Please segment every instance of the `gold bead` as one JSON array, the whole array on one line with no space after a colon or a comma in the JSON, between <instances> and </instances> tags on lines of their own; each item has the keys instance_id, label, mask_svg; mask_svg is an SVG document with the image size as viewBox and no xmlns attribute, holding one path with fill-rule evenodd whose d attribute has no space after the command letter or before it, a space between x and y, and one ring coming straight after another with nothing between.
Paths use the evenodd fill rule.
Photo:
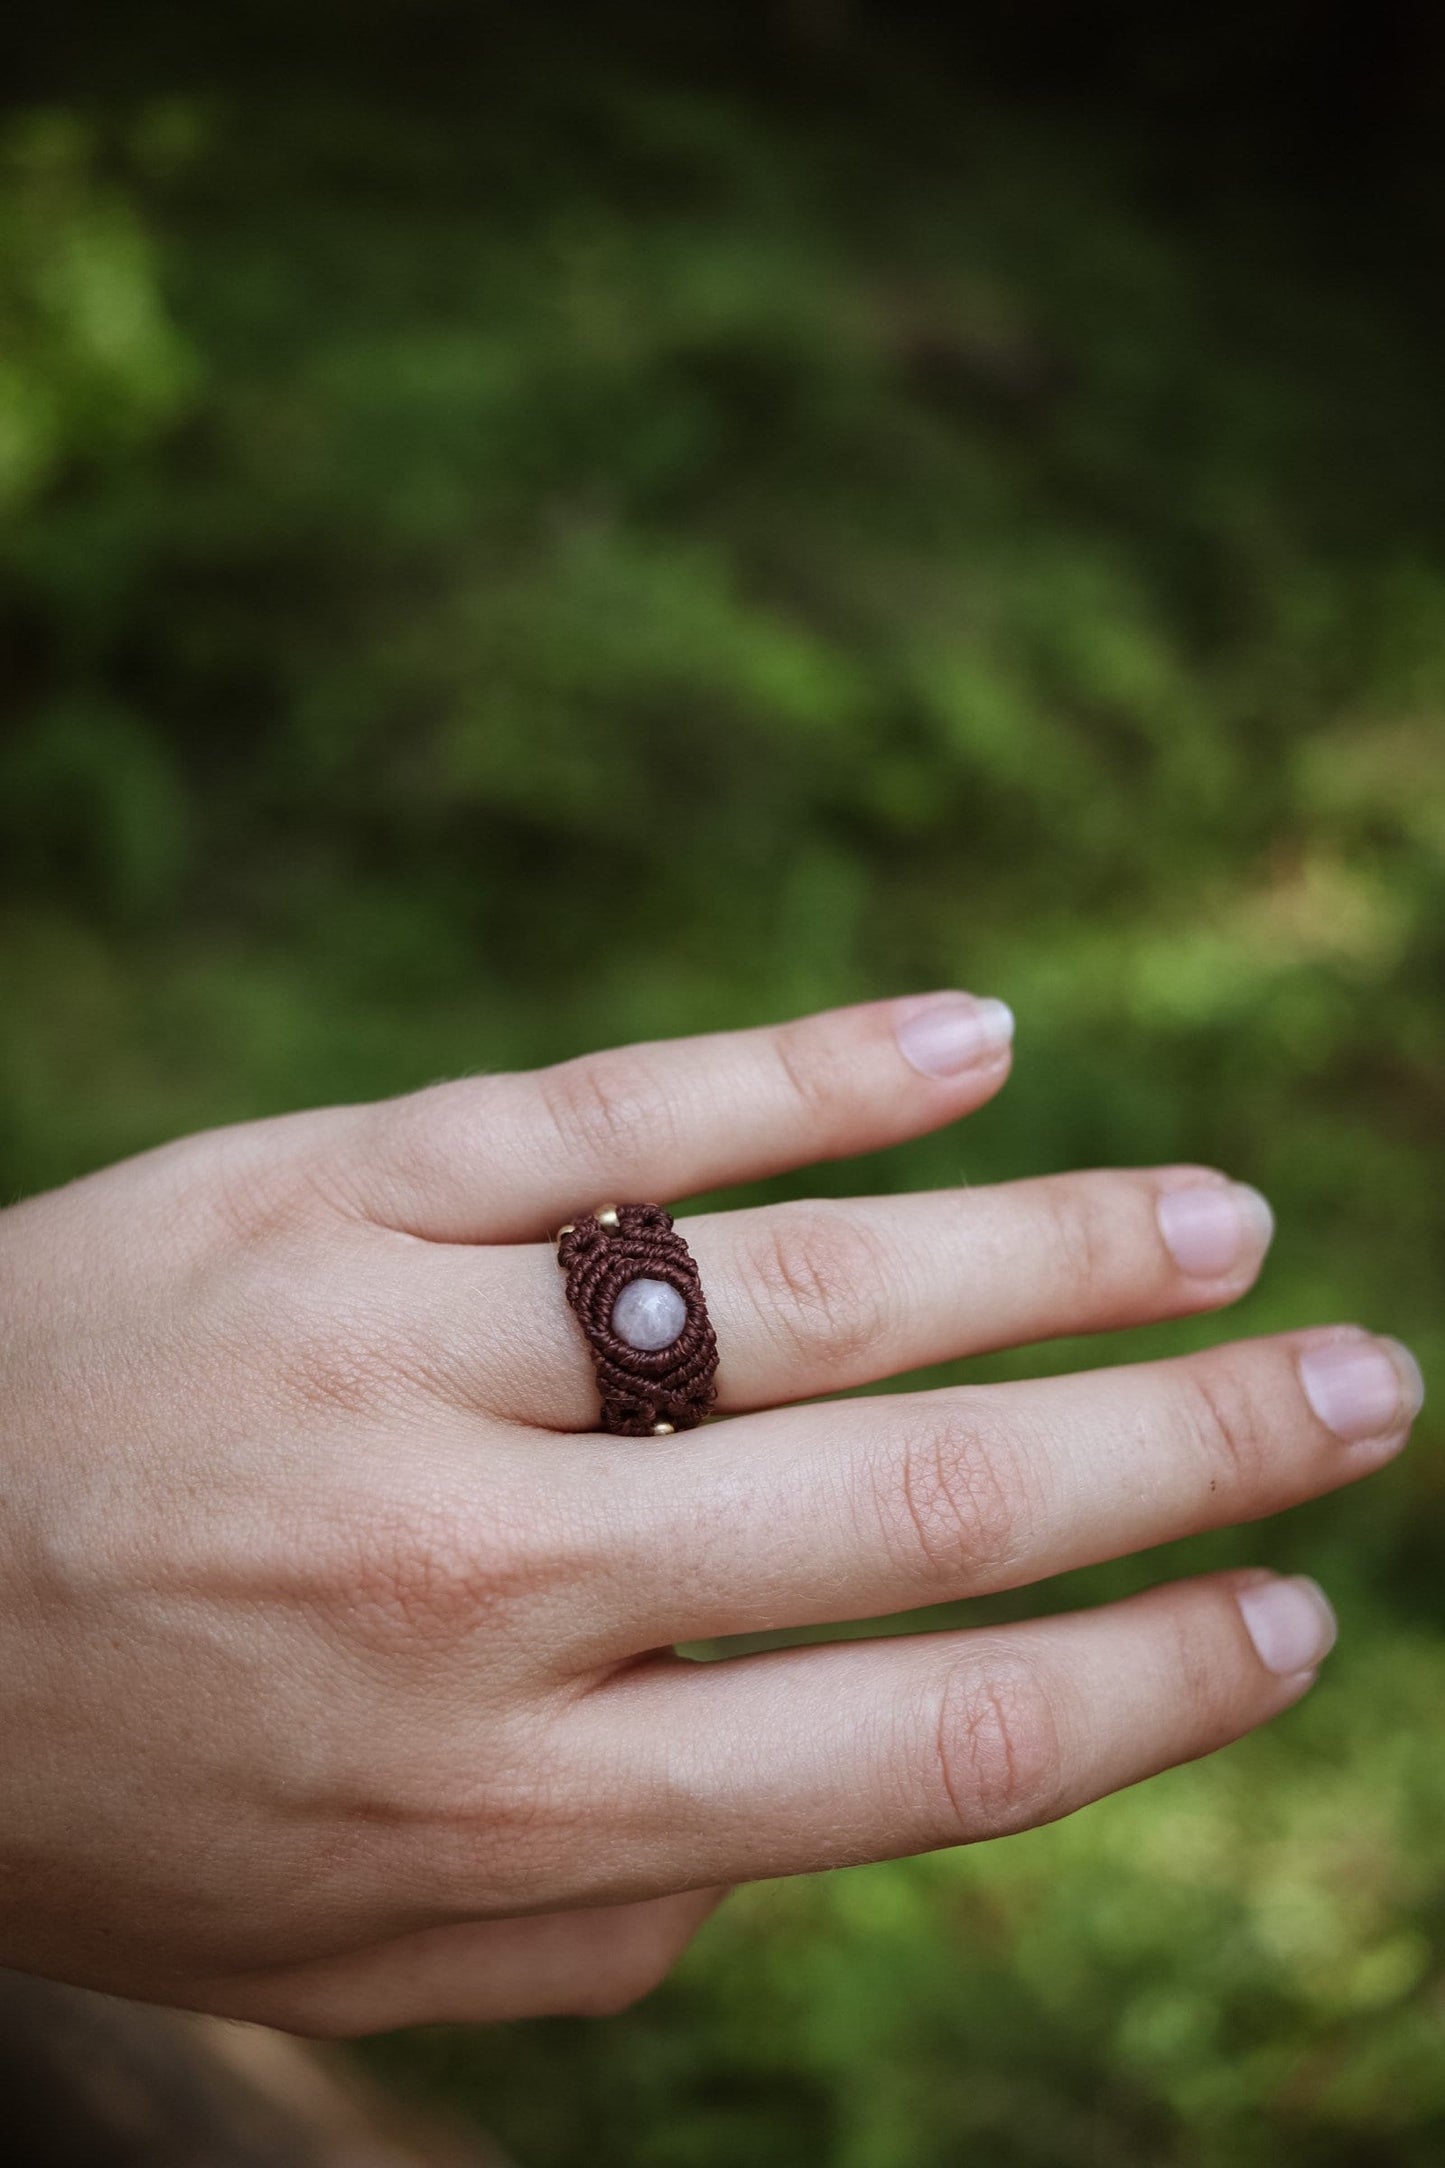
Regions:
<instances>
[{"instance_id":1,"label":"gold bead","mask_svg":"<svg viewBox=\"0 0 1445 2168\"><path fill-rule=\"evenodd\" d=\"M666 1422L658 1422L653 1425L651 1434L656 1437L666 1436L675 1434L675 1426Z\"/></svg>"},{"instance_id":2,"label":"gold bead","mask_svg":"<svg viewBox=\"0 0 1445 2168\"><path fill-rule=\"evenodd\" d=\"M619 1231L620 1223L617 1207L609 1203L596 1208L594 1216L601 1226L609 1232Z\"/></svg>"}]
</instances>

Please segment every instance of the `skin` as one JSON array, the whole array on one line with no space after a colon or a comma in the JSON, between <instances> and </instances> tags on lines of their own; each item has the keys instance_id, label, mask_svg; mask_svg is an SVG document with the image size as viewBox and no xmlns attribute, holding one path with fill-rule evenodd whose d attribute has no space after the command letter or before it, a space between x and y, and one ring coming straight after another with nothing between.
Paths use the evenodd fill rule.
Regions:
<instances>
[{"instance_id":1,"label":"skin","mask_svg":"<svg viewBox=\"0 0 1445 2168\"><path fill-rule=\"evenodd\" d=\"M898 1855L1023 1829L1239 1736L1297 1700L1316 1664L1262 1662L1239 1599L1272 1586L1264 1574L1208 1576L1075 1616L687 1664L676 1641L889 1612L1006 1587L1289 1506L1368 1473L1399 1449L1413 1411L1408 1375L1369 1438L1346 1442L1319 1419L1301 1385L1301 1352L1366 1337L1343 1325L1065 1378L820 1402L815 1396L972 1351L1217 1308L1252 1284L1268 1234L1257 1228L1229 1270L1184 1274L1160 1238L1159 1196L1227 1179L1209 1168L1119 1170L928 1194L684 1217L719 1335L721 1423L657 1442L599 1436L589 1360L545 1235L602 1197L672 1199L916 1136L970 1113L1006 1081L1007 1049L942 1078L909 1066L895 1033L918 1004L872 1003L763 1030L618 1050L529 1075L487 1075L390 1102L245 1125L168 1146L0 1214L5 1500L0 1571L0 1962L101 1988L319 2034L621 2007L658 1981L728 1883Z\"/></svg>"}]
</instances>

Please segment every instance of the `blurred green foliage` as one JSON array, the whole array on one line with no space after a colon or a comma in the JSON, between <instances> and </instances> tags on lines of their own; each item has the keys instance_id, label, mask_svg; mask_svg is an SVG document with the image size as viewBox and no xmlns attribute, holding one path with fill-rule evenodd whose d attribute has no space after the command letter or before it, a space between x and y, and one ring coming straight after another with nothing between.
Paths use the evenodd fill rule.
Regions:
<instances>
[{"instance_id":1,"label":"blurred green foliage","mask_svg":"<svg viewBox=\"0 0 1445 2168\"><path fill-rule=\"evenodd\" d=\"M0 762L0 1180L13 1196L192 1126L615 1042L951 982L1007 996L1021 1018L1015 1080L966 1130L771 1192L989 1179L1084 1163L1211 1159L1264 1187L1281 1215L1275 1259L1239 1330L1358 1315L1445 1357L1439 1142L1445 1105L1445 485L1435 183L1397 165L1296 171L1245 100L1201 132L1118 92L1018 81L1018 59L827 10L655 10L494 12L319 0L299 31L278 8L190 25L129 0L86 37L34 26L0 126L0 606L9 656ZM1325 1684L1269 1735L1047 1831L984 1850L743 1893L660 1996L628 2018L386 2042L375 2059L473 2104L530 2168L778 2168L1435 2163L1445 2142L1444 1491L1428 1415L1415 1452L1381 1480L1269 1526L1084 1575L971 1616L1094 1600L1185 1567L1259 1558L1321 1573L1345 1627ZM1195 1344L1216 1322L972 1365L987 1376Z\"/></svg>"}]
</instances>

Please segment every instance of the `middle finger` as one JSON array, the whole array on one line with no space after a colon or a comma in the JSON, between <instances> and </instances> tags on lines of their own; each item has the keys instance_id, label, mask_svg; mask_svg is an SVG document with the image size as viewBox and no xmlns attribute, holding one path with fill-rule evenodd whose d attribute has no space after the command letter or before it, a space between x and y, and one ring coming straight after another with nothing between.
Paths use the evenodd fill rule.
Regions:
<instances>
[{"instance_id":1,"label":"middle finger","mask_svg":"<svg viewBox=\"0 0 1445 2168\"><path fill-rule=\"evenodd\" d=\"M1258 1193L1209 1169L1172 1167L1093 1171L978 1188L798 1203L693 1216L678 1223L697 1260L719 1344L718 1409L735 1412L838 1391L952 1359L1050 1337L1107 1330L1216 1308L1240 1296L1255 1279L1273 1228L1268 1208ZM533 1245L483 1248L434 1247L418 1258L420 1310L460 1393L511 1419L573 1430L595 1426L598 1402L584 1339L566 1304L552 1248Z\"/></svg>"}]
</instances>

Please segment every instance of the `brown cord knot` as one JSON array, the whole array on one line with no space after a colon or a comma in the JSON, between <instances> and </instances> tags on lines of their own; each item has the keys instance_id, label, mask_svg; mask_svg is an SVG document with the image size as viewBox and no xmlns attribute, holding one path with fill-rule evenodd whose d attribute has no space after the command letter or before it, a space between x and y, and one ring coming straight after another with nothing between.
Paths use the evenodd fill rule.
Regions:
<instances>
[{"instance_id":1,"label":"brown cord knot","mask_svg":"<svg viewBox=\"0 0 1445 2168\"><path fill-rule=\"evenodd\" d=\"M607 1207L560 1230L557 1261L566 1273L566 1298L581 1322L591 1349L602 1401L602 1429L615 1435L644 1436L695 1427L708 1417L714 1398L718 1352L695 1261L667 1211L658 1204L638 1203ZM612 1321L617 1298L628 1284L643 1277L669 1283L683 1299L687 1317L676 1340L652 1353L634 1348L615 1331Z\"/></svg>"}]
</instances>

